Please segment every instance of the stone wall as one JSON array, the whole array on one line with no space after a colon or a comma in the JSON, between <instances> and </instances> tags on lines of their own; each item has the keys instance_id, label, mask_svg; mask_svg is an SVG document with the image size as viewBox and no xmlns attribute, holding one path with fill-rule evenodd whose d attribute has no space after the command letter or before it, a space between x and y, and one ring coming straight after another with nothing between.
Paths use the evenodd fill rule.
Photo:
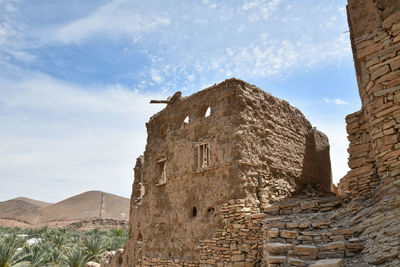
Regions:
<instances>
[{"instance_id":1,"label":"stone wall","mask_svg":"<svg viewBox=\"0 0 400 267\"><path fill-rule=\"evenodd\" d=\"M349 212L348 218L358 230L360 239L365 246L360 255L363 261L371 265L400 266L400 196L400 49L400 1L394 0L368 0L364 1L348 0L348 14L352 45L357 78L362 107L360 111L349 115L346 119L350 145L349 150L349 166L351 170L339 183L339 193L351 202L347 205Z\"/></svg>"},{"instance_id":2,"label":"stone wall","mask_svg":"<svg viewBox=\"0 0 400 267\"><path fill-rule=\"evenodd\" d=\"M348 116L346 120L350 143L349 154L349 166L351 170L348 174L340 183L339 187L342 194L348 193L355 197L371 197L375 189L381 190L380 194L384 192L385 177L397 177L400 172L400 135L399 131L400 125L400 12L399 1L350 1L348 7L349 23L358 84L362 105L361 110Z\"/></svg>"}]
</instances>

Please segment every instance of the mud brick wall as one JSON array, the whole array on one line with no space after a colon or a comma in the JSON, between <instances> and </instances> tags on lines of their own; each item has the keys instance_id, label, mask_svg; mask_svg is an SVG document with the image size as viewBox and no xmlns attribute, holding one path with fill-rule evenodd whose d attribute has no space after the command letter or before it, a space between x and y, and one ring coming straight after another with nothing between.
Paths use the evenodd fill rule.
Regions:
<instances>
[{"instance_id":1,"label":"mud brick wall","mask_svg":"<svg viewBox=\"0 0 400 267\"><path fill-rule=\"evenodd\" d=\"M225 216L217 216L227 210L224 204L232 200L242 199L246 202L234 205L244 205L253 212L261 211L272 202L289 196L306 185L317 184L326 191L330 191L332 184L328 139L324 134L315 129L299 110L293 107L286 101L276 98L253 85L237 79L232 78L187 97L176 94L164 109L153 116L147 124L148 138L144 155L138 158L135 168L135 179L132 189L129 237L122 259L123 263L128 265L140 259L142 264L162 265L164 261L210 264L206 262L253 262L256 258L251 248L248 252L238 255L232 252L234 245L227 252L225 246L210 247L211 243L202 243L212 237L224 240L225 236L216 236L214 231L224 229L233 235L242 235L248 231L227 227ZM239 247L247 247L248 242L243 239L231 241ZM237 219L240 214L229 213L229 219ZM211 109L210 115L206 117L206 109ZM202 244L204 249L199 252L198 247ZM233 259L225 259L228 253ZM214 255L203 261L207 255Z\"/></svg>"},{"instance_id":2,"label":"mud brick wall","mask_svg":"<svg viewBox=\"0 0 400 267\"><path fill-rule=\"evenodd\" d=\"M247 194L261 203L261 208L273 202L287 197L300 190L306 185L318 185L327 191L332 191L331 167L329 152L329 142L326 135L314 128L301 112L286 101L276 98L253 85L242 83L242 89L237 94L239 112L235 121L236 125L234 137L236 142L241 173L244 181L243 185Z\"/></svg>"}]
</instances>

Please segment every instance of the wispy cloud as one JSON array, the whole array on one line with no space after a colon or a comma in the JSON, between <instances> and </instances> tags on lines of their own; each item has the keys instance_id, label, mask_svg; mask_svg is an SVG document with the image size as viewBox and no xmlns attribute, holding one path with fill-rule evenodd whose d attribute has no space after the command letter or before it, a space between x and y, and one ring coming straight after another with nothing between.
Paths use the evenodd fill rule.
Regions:
<instances>
[{"instance_id":1,"label":"wispy cloud","mask_svg":"<svg viewBox=\"0 0 400 267\"><path fill-rule=\"evenodd\" d=\"M348 102L344 101L345 100L339 98L331 99L327 98L323 98L324 102L327 103L332 103L338 105L345 105L349 104Z\"/></svg>"},{"instance_id":2,"label":"wispy cloud","mask_svg":"<svg viewBox=\"0 0 400 267\"><path fill-rule=\"evenodd\" d=\"M164 27L170 24L170 20L167 16L159 14L143 14L137 11L132 3L126 0L114 0L96 9L93 13L92 13L85 17L74 21L62 27L56 31L55 38L56 39L66 43L74 42L79 43L89 38L103 36L105 35L114 38L128 37L135 40L140 34L157 29L160 27Z\"/></svg>"},{"instance_id":3,"label":"wispy cloud","mask_svg":"<svg viewBox=\"0 0 400 267\"><path fill-rule=\"evenodd\" d=\"M245 11L253 10L256 10L249 18L250 21L255 21L261 19L267 20L276 10L281 1L282 0L267 0L269 1L263 0L255 0L247 2L241 7Z\"/></svg>"}]
</instances>

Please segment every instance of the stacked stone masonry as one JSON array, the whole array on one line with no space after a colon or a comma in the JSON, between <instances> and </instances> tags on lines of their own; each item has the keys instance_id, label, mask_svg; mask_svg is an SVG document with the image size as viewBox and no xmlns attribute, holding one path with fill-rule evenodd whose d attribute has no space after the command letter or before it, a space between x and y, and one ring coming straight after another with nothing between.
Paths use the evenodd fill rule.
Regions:
<instances>
[{"instance_id":1,"label":"stacked stone masonry","mask_svg":"<svg viewBox=\"0 0 400 267\"><path fill-rule=\"evenodd\" d=\"M370 198L376 189L385 193L385 184L391 184L391 180L387 182L382 177L398 177L400 173L400 53L400 12L398 8L398 1L387 1L382 4L379 0L377 4L370 1L349 1L348 11L350 28L352 33L352 42L362 107L360 111L347 116L346 121L350 144L349 151L349 166L351 170L338 186L342 194L348 194L353 197ZM365 24L373 26L366 28L357 21L362 18ZM383 13L387 17L383 20ZM381 183L383 187L377 188ZM388 10L392 12L384 12Z\"/></svg>"}]
</instances>

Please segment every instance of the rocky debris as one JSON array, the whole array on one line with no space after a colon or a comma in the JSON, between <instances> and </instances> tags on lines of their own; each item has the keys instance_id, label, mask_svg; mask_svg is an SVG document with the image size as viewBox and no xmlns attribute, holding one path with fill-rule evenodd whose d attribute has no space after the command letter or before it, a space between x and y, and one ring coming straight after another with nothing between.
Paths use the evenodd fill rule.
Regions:
<instances>
[{"instance_id":1,"label":"rocky debris","mask_svg":"<svg viewBox=\"0 0 400 267\"><path fill-rule=\"evenodd\" d=\"M101 266L107 267L116 266L121 266L123 262L122 255L124 251L123 249L119 249L116 251L106 251L103 255L102 259L101 260Z\"/></svg>"}]
</instances>

